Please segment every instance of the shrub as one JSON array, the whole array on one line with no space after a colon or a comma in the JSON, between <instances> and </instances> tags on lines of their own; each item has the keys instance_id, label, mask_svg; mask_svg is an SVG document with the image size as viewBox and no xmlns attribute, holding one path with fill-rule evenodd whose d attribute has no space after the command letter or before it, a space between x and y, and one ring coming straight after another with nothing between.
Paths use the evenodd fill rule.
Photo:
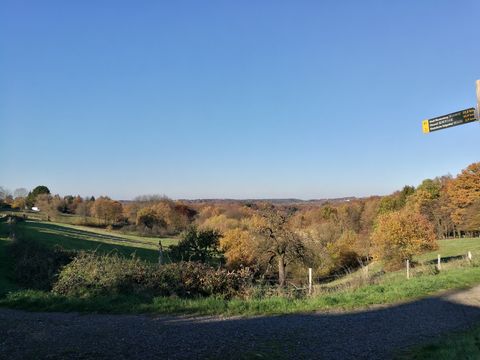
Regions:
<instances>
[{"instance_id":1,"label":"shrub","mask_svg":"<svg viewBox=\"0 0 480 360\"><path fill-rule=\"evenodd\" d=\"M50 290L61 268L71 262L76 253L72 251L67 251L56 245L53 249L45 247L38 243L33 241L21 238L16 238L9 247L9 252L14 261L13 277L20 285L34 289L45 290Z\"/></svg>"},{"instance_id":2,"label":"shrub","mask_svg":"<svg viewBox=\"0 0 480 360\"><path fill-rule=\"evenodd\" d=\"M156 296L172 296L185 297L208 296L213 295L227 298L242 295L251 282L253 273L247 268L232 272L224 269L216 269L205 264L193 262L184 262L161 265L149 264L137 258L127 259L114 254L100 256L93 253L82 253L63 269L53 289L55 293L72 296L130 295L134 294L151 297Z\"/></svg>"},{"instance_id":3,"label":"shrub","mask_svg":"<svg viewBox=\"0 0 480 360\"><path fill-rule=\"evenodd\" d=\"M68 265L62 270L58 277L58 280L53 287L53 291L60 294L75 296L98 295L109 295L139 293L143 293L141 284L143 283L149 269L146 263L137 258L127 259L121 257L115 254L111 255L98 255L88 252L82 252Z\"/></svg>"}]
</instances>

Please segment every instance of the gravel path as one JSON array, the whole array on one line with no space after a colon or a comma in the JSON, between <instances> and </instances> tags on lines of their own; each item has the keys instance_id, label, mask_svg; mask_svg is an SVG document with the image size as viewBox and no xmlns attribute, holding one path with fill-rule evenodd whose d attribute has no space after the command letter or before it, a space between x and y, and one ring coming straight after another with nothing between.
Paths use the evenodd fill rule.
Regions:
<instances>
[{"instance_id":1,"label":"gravel path","mask_svg":"<svg viewBox=\"0 0 480 360\"><path fill-rule=\"evenodd\" d=\"M232 318L204 317L200 318L139 316L131 315L82 315L74 313L32 313L0 308L0 359L206 359L248 359L252 358L299 359L389 359L394 351L428 340L448 331L467 328L476 322L480 322L480 286L468 290L434 297L406 304L384 307L378 307L363 311L344 313L322 313L268 317L242 318Z\"/></svg>"}]
</instances>

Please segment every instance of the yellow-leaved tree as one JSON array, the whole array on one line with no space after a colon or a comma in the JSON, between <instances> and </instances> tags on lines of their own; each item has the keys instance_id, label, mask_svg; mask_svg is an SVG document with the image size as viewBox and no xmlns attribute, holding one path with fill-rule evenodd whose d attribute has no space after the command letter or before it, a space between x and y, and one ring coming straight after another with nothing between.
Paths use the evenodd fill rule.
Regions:
<instances>
[{"instance_id":1,"label":"yellow-leaved tree","mask_svg":"<svg viewBox=\"0 0 480 360\"><path fill-rule=\"evenodd\" d=\"M386 269L391 270L401 267L405 260L412 260L413 256L437 248L436 238L433 226L423 215L408 208L399 211L395 211L379 215L372 235L373 255L375 259L383 261Z\"/></svg>"},{"instance_id":2,"label":"yellow-leaved tree","mask_svg":"<svg viewBox=\"0 0 480 360\"><path fill-rule=\"evenodd\" d=\"M449 184L447 191L452 207L452 219L457 227L459 229L466 230L465 222L467 221L466 216L470 207L480 200L480 162L478 162L470 165L465 169L453 180Z\"/></svg>"},{"instance_id":3,"label":"yellow-leaved tree","mask_svg":"<svg viewBox=\"0 0 480 360\"><path fill-rule=\"evenodd\" d=\"M238 268L242 266L253 266L256 262L256 256L255 252L256 248L253 236L248 230L240 228L235 228L224 231L222 238L220 240L220 246L225 255L227 263L225 264L230 268Z\"/></svg>"}]
</instances>

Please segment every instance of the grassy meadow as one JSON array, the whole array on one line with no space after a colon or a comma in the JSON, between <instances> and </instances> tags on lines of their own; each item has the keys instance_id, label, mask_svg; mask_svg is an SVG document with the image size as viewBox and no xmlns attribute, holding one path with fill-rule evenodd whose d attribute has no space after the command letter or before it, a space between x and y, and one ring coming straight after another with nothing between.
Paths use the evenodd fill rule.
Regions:
<instances>
[{"instance_id":1,"label":"grassy meadow","mask_svg":"<svg viewBox=\"0 0 480 360\"><path fill-rule=\"evenodd\" d=\"M59 245L68 250L94 250L105 253L106 252L116 251L121 254L127 256L134 254L143 259L155 263L158 259L158 243L160 239L165 247L177 242L177 240L172 238L166 238L144 237L136 235L129 235L114 231L108 231L104 229L60 223L29 220L27 221L18 223L16 227L19 236L26 238L35 240L45 245L50 246Z\"/></svg>"},{"instance_id":2,"label":"grassy meadow","mask_svg":"<svg viewBox=\"0 0 480 360\"><path fill-rule=\"evenodd\" d=\"M416 260L420 262L437 261L437 254L440 254L442 258L442 261L448 261L453 259L459 256L465 256L470 250L474 259L480 257L480 238L463 238L461 239L446 239L438 241L439 249L432 252L426 253L416 257Z\"/></svg>"}]
</instances>

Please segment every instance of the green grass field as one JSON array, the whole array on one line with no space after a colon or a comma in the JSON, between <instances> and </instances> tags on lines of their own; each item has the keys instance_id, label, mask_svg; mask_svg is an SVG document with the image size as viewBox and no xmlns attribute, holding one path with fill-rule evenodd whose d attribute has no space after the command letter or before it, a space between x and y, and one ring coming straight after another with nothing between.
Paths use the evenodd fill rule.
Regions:
<instances>
[{"instance_id":1,"label":"green grass field","mask_svg":"<svg viewBox=\"0 0 480 360\"><path fill-rule=\"evenodd\" d=\"M447 258L446 260L451 257L464 256L471 250L473 257L480 257L480 238L463 238L461 239L455 239L439 240L438 242L439 246L438 250L417 256L416 260L420 262L434 261L437 259L437 255L440 254L442 258Z\"/></svg>"},{"instance_id":2,"label":"green grass field","mask_svg":"<svg viewBox=\"0 0 480 360\"><path fill-rule=\"evenodd\" d=\"M85 250L96 250L102 252L118 251L122 255L129 256L135 253L139 257L147 261L156 262L158 258L158 242L160 238L136 236L123 234L115 231L108 231L103 229L57 223L36 221L26 221L17 224L17 229L18 235L28 239L32 239L48 246L59 245L66 249ZM172 238L161 238L163 246L167 247L177 242L177 240Z\"/></svg>"}]
</instances>

